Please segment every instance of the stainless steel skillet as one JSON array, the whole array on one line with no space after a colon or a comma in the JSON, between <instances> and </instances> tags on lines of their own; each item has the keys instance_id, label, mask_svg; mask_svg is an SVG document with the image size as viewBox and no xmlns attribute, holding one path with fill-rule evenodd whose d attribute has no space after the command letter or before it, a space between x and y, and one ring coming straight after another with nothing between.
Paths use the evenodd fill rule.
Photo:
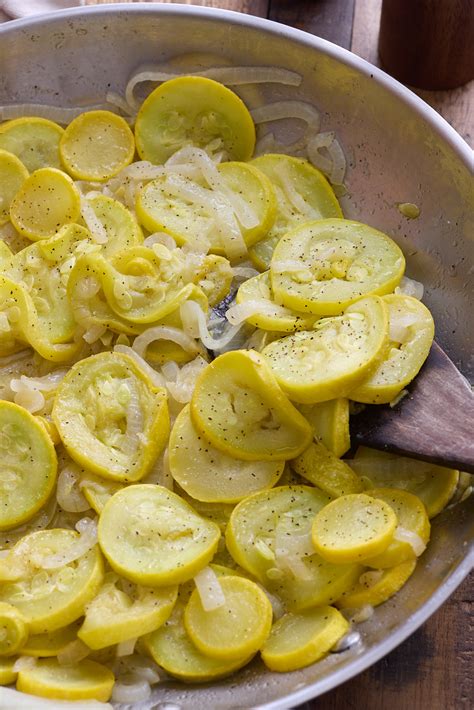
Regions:
<instances>
[{"instance_id":1,"label":"stainless steel skillet","mask_svg":"<svg viewBox=\"0 0 474 710\"><path fill-rule=\"evenodd\" d=\"M349 156L348 196L343 199L346 214L386 231L398 241L408 258L408 275L424 282L427 302L436 317L438 341L467 377L474 374L472 311L473 203L472 152L450 126L417 97L377 69L348 52L308 34L256 18L223 11L176 5L127 4L73 10L6 24L0 27L0 103L36 101L69 106L101 99L109 88L122 91L129 75L140 65L188 51L205 51L226 56L236 64L269 64L293 69L304 76L300 89L273 86L262 89L262 101L301 97L314 103L322 112L324 128L336 130ZM328 691L369 666L405 639L441 605L472 568L474 560L474 498L440 515L434 522L432 541L411 580L393 602L380 606L375 615L361 626L363 644L301 671L282 675L271 674L256 664L231 679L207 687L185 688L176 684L157 690L156 704L170 703L183 708L241 708L246 707L287 708ZM420 219L409 221L400 214L395 203L410 201L420 206Z\"/></svg>"}]
</instances>

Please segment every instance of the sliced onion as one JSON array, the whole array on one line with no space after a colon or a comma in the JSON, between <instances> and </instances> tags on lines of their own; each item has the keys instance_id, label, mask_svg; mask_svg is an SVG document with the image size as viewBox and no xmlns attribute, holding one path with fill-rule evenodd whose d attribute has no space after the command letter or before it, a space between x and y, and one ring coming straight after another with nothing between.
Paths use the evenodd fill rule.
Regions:
<instances>
[{"instance_id":1,"label":"sliced onion","mask_svg":"<svg viewBox=\"0 0 474 710\"><path fill-rule=\"evenodd\" d=\"M57 500L62 509L68 512L83 512L90 509L90 505L80 491L79 484L81 477L80 469L74 464L71 464L61 470L58 477L56 494Z\"/></svg>"},{"instance_id":2,"label":"sliced onion","mask_svg":"<svg viewBox=\"0 0 474 710\"><path fill-rule=\"evenodd\" d=\"M98 244L106 244L108 241L107 233L104 226L98 217L97 217L93 208L85 197L81 195L81 213L84 220L93 240Z\"/></svg>"},{"instance_id":3,"label":"sliced onion","mask_svg":"<svg viewBox=\"0 0 474 710\"><path fill-rule=\"evenodd\" d=\"M320 114L314 106L306 102L298 100L284 100L264 105L251 111L252 118L256 124L283 119L288 119L295 118L303 120L313 132L318 133L320 124Z\"/></svg>"},{"instance_id":4,"label":"sliced onion","mask_svg":"<svg viewBox=\"0 0 474 710\"><path fill-rule=\"evenodd\" d=\"M84 518L76 524L76 528L80 533L79 539L73 543L62 552L45 557L38 561L43 569L57 569L79 559L89 552L97 544L97 522L88 518Z\"/></svg>"},{"instance_id":5,"label":"sliced onion","mask_svg":"<svg viewBox=\"0 0 474 710\"><path fill-rule=\"evenodd\" d=\"M228 202L230 207L242 226L247 229L251 229L259 224L259 218L249 204L237 193L231 190L217 169L215 164L208 154L203 150L199 148L191 146L185 146L167 161L166 167L174 164L169 162L176 159L176 155L185 162L189 162L196 165L211 189L221 194Z\"/></svg>"},{"instance_id":6,"label":"sliced onion","mask_svg":"<svg viewBox=\"0 0 474 710\"><path fill-rule=\"evenodd\" d=\"M283 318L294 317L294 313L290 310L284 307L262 298L249 300L231 307L226 312L226 319L233 325L237 325L243 322L252 316L257 314L278 318Z\"/></svg>"},{"instance_id":7,"label":"sliced onion","mask_svg":"<svg viewBox=\"0 0 474 710\"><path fill-rule=\"evenodd\" d=\"M135 647L138 639L137 637L131 638L121 642L121 643L117 644L116 653L117 657L121 657L130 656L134 653Z\"/></svg>"},{"instance_id":8,"label":"sliced onion","mask_svg":"<svg viewBox=\"0 0 474 710\"><path fill-rule=\"evenodd\" d=\"M174 342L179 345L188 352L193 353L197 352L198 348L194 340L182 330L172 326L155 326L147 329L135 338L132 348L137 354L143 357L148 346L153 342L157 340L168 340Z\"/></svg>"},{"instance_id":9,"label":"sliced onion","mask_svg":"<svg viewBox=\"0 0 474 710\"><path fill-rule=\"evenodd\" d=\"M137 364L147 375L152 382L157 387L165 387L165 379L145 361L132 347L122 344L116 344L114 348L114 352L119 352L127 355L133 359Z\"/></svg>"},{"instance_id":10,"label":"sliced onion","mask_svg":"<svg viewBox=\"0 0 474 710\"><path fill-rule=\"evenodd\" d=\"M186 364L178 371L175 381L167 381L168 392L175 401L181 404L185 404L191 401L194 390L197 377L208 364L204 358L198 356L193 360Z\"/></svg>"},{"instance_id":11,"label":"sliced onion","mask_svg":"<svg viewBox=\"0 0 474 710\"><path fill-rule=\"evenodd\" d=\"M14 398L14 402L25 409L34 414L42 410L45 405L45 398L41 391L25 389L15 394Z\"/></svg>"},{"instance_id":12,"label":"sliced onion","mask_svg":"<svg viewBox=\"0 0 474 710\"><path fill-rule=\"evenodd\" d=\"M306 581L311 579L311 573L304 563L302 558L311 556L315 554L314 546L309 532L305 534L296 534L292 527L288 525L284 517L282 517L277 524L275 534L275 556L278 568L286 568L291 571L295 578Z\"/></svg>"},{"instance_id":13,"label":"sliced onion","mask_svg":"<svg viewBox=\"0 0 474 710\"><path fill-rule=\"evenodd\" d=\"M37 662L37 658L32 656L20 656L15 662L12 668L13 672L17 673L21 671L33 668Z\"/></svg>"},{"instance_id":14,"label":"sliced onion","mask_svg":"<svg viewBox=\"0 0 474 710\"><path fill-rule=\"evenodd\" d=\"M13 104L0 106L0 120L9 120L17 118L30 117L38 117L48 119L60 124L68 124L75 118L85 112L97 110L111 110L110 105L106 103L102 103L89 106L69 108L34 103L30 104Z\"/></svg>"},{"instance_id":15,"label":"sliced onion","mask_svg":"<svg viewBox=\"0 0 474 710\"><path fill-rule=\"evenodd\" d=\"M83 642L79 639L76 639L65 646L57 655L58 663L61 665L67 666L74 665L84 659L91 653L91 649Z\"/></svg>"},{"instance_id":16,"label":"sliced onion","mask_svg":"<svg viewBox=\"0 0 474 710\"><path fill-rule=\"evenodd\" d=\"M412 548L416 557L418 557L422 555L426 548L426 545L421 538L421 537L414 532L400 526L397 526L394 535L395 540L409 544Z\"/></svg>"},{"instance_id":17,"label":"sliced onion","mask_svg":"<svg viewBox=\"0 0 474 710\"><path fill-rule=\"evenodd\" d=\"M161 366L161 371L167 382L176 382L180 371L178 364L174 361L168 361Z\"/></svg>"},{"instance_id":18,"label":"sliced onion","mask_svg":"<svg viewBox=\"0 0 474 710\"><path fill-rule=\"evenodd\" d=\"M399 285L395 289L395 294L401 294L413 297L419 300L422 300L424 293L424 288L423 284L415 280L405 276L403 276L401 281Z\"/></svg>"},{"instance_id":19,"label":"sliced onion","mask_svg":"<svg viewBox=\"0 0 474 710\"><path fill-rule=\"evenodd\" d=\"M207 326L206 317L199 305L193 301L185 301L180 308L180 314L183 324L184 330L192 337L199 337L203 345L210 350L220 350L230 343L242 327L243 323L238 326L231 327L226 334L216 339L212 337Z\"/></svg>"},{"instance_id":20,"label":"sliced onion","mask_svg":"<svg viewBox=\"0 0 474 710\"><path fill-rule=\"evenodd\" d=\"M11 389L15 392L20 392L25 387L38 390L44 392L52 391L55 390L66 374L68 370L61 369L40 377L28 377L22 374L19 379L11 379Z\"/></svg>"},{"instance_id":21,"label":"sliced onion","mask_svg":"<svg viewBox=\"0 0 474 710\"><path fill-rule=\"evenodd\" d=\"M195 575L194 580L204 611L211 611L221 607L225 604L225 596L217 576L211 567L207 566Z\"/></svg>"},{"instance_id":22,"label":"sliced onion","mask_svg":"<svg viewBox=\"0 0 474 710\"><path fill-rule=\"evenodd\" d=\"M147 237L143 242L143 246L150 248L155 244L160 244L164 246L171 251L177 248L176 242L171 235L164 232L155 232Z\"/></svg>"},{"instance_id":23,"label":"sliced onion","mask_svg":"<svg viewBox=\"0 0 474 710\"><path fill-rule=\"evenodd\" d=\"M143 431L143 414L138 391L132 379L128 379L124 383L129 392L129 401L126 410L126 430L122 450L127 456L131 456L136 453L140 445L140 435Z\"/></svg>"},{"instance_id":24,"label":"sliced onion","mask_svg":"<svg viewBox=\"0 0 474 710\"><path fill-rule=\"evenodd\" d=\"M151 685L158 683L162 680L158 667L152 659L134 653L132 656L128 656L124 658L117 657L114 666L115 676L119 678L126 673L131 679L141 680L145 680Z\"/></svg>"},{"instance_id":25,"label":"sliced onion","mask_svg":"<svg viewBox=\"0 0 474 710\"><path fill-rule=\"evenodd\" d=\"M82 337L84 341L90 345L94 344L104 336L107 331L107 329L104 325L100 324L93 324L83 333Z\"/></svg>"},{"instance_id":26,"label":"sliced onion","mask_svg":"<svg viewBox=\"0 0 474 710\"><path fill-rule=\"evenodd\" d=\"M280 619L286 612L285 606L281 600L275 595L271 593L261 584L257 583L260 588L265 594L269 600L271 604L275 620Z\"/></svg>"},{"instance_id":27,"label":"sliced onion","mask_svg":"<svg viewBox=\"0 0 474 710\"><path fill-rule=\"evenodd\" d=\"M110 91L106 93L106 102L117 108L126 115L133 116L135 112L133 108L127 102L123 96L114 91Z\"/></svg>"},{"instance_id":28,"label":"sliced onion","mask_svg":"<svg viewBox=\"0 0 474 710\"><path fill-rule=\"evenodd\" d=\"M213 67L199 71L187 72L177 72L162 65L154 66L147 65L138 70L128 81L125 92L126 101L130 106L138 108L138 103L134 96L135 86L148 81L159 83L181 76L200 76L210 78L229 86L235 86L256 83L276 83L293 86L300 86L302 79L301 75L292 71L278 67L255 66Z\"/></svg>"},{"instance_id":29,"label":"sliced onion","mask_svg":"<svg viewBox=\"0 0 474 710\"><path fill-rule=\"evenodd\" d=\"M335 136L334 132L324 132L316 135L308 140L307 149L309 159L312 164L323 172L330 180L334 184L342 184L345 175L346 167L346 160L341 147ZM328 158L320 154L321 149L326 149L329 156Z\"/></svg>"},{"instance_id":30,"label":"sliced onion","mask_svg":"<svg viewBox=\"0 0 474 710\"><path fill-rule=\"evenodd\" d=\"M132 676L128 678L126 676L115 682L112 692L112 701L120 703L136 703L145 701L151 696L151 688L149 683L145 680L138 680Z\"/></svg>"},{"instance_id":31,"label":"sliced onion","mask_svg":"<svg viewBox=\"0 0 474 710\"><path fill-rule=\"evenodd\" d=\"M400 343L405 343L409 335L408 328L416 323L419 319L417 315L410 312L400 313L390 309L389 326L389 336L390 340Z\"/></svg>"},{"instance_id":32,"label":"sliced onion","mask_svg":"<svg viewBox=\"0 0 474 710\"><path fill-rule=\"evenodd\" d=\"M229 259L238 259L247 254L247 247L232 208L223 196L177 174L168 176L166 180L166 189L171 195L200 206L213 216L215 223L215 229L221 241L223 249Z\"/></svg>"},{"instance_id":33,"label":"sliced onion","mask_svg":"<svg viewBox=\"0 0 474 710\"><path fill-rule=\"evenodd\" d=\"M285 165L279 167L279 176L286 196L290 204L300 213L309 219L316 219L320 217L320 213L313 209L312 207L295 188L293 181Z\"/></svg>"}]
</instances>

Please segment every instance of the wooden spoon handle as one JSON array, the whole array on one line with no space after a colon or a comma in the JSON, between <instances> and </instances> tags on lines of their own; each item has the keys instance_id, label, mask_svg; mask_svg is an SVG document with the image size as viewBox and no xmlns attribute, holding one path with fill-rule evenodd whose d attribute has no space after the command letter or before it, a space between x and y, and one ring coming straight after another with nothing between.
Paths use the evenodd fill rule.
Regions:
<instances>
[{"instance_id":1,"label":"wooden spoon handle","mask_svg":"<svg viewBox=\"0 0 474 710\"><path fill-rule=\"evenodd\" d=\"M418 376L410 386L410 392L393 408L387 406L368 406L358 415L351 417L351 439L353 443L396 453L469 472L474 474L474 395L467 381L440 347L434 342L430 353Z\"/></svg>"}]
</instances>

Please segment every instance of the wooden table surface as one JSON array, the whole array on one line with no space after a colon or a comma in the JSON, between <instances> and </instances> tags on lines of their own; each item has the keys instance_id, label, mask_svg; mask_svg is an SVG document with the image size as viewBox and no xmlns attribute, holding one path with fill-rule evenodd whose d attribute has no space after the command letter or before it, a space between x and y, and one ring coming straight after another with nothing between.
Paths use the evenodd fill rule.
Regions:
<instances>
[{"instance_id":1,"label":"wooden table surface","mask_svg":"<svg viewBox=\"0 0 474 710\"><path fill-rule=\"evenodd\" d=\"M398 648L368 670L338 688L303 706L301 710L449 710L472 710L474 703L474 575L471 575L434 616ZM204 0L192 2L180 1L186 4L204 5L240 11L272 19L313 33L341 45L373 63L378 65L377 44L381 0ZM463 87L450 91L417 91L419 95L441 113L472 147L474 138L474 80ZM86 5L105 4L118 0L86 0Z\"/></svg>"}]
</instances>

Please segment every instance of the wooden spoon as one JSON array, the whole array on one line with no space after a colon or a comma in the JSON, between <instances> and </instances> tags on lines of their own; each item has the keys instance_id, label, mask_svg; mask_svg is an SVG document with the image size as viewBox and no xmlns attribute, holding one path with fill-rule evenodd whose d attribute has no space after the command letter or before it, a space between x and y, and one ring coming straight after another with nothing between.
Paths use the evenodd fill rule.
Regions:
<instances>
[{"instance_id":1,"label":"wooden spoon","mask_svg":"<svg viewBox=\"0 0 474 710\"><path fill-rule=\"evenodd\" d=\"M393 408L387 405L368 406L359 414L351 417L351 439L352 443L428 461L474 474L474 395L468 382L441 348L434 342L430 353L421 370L409 387L409 393Z\"/></svg>"}]
</instances>

